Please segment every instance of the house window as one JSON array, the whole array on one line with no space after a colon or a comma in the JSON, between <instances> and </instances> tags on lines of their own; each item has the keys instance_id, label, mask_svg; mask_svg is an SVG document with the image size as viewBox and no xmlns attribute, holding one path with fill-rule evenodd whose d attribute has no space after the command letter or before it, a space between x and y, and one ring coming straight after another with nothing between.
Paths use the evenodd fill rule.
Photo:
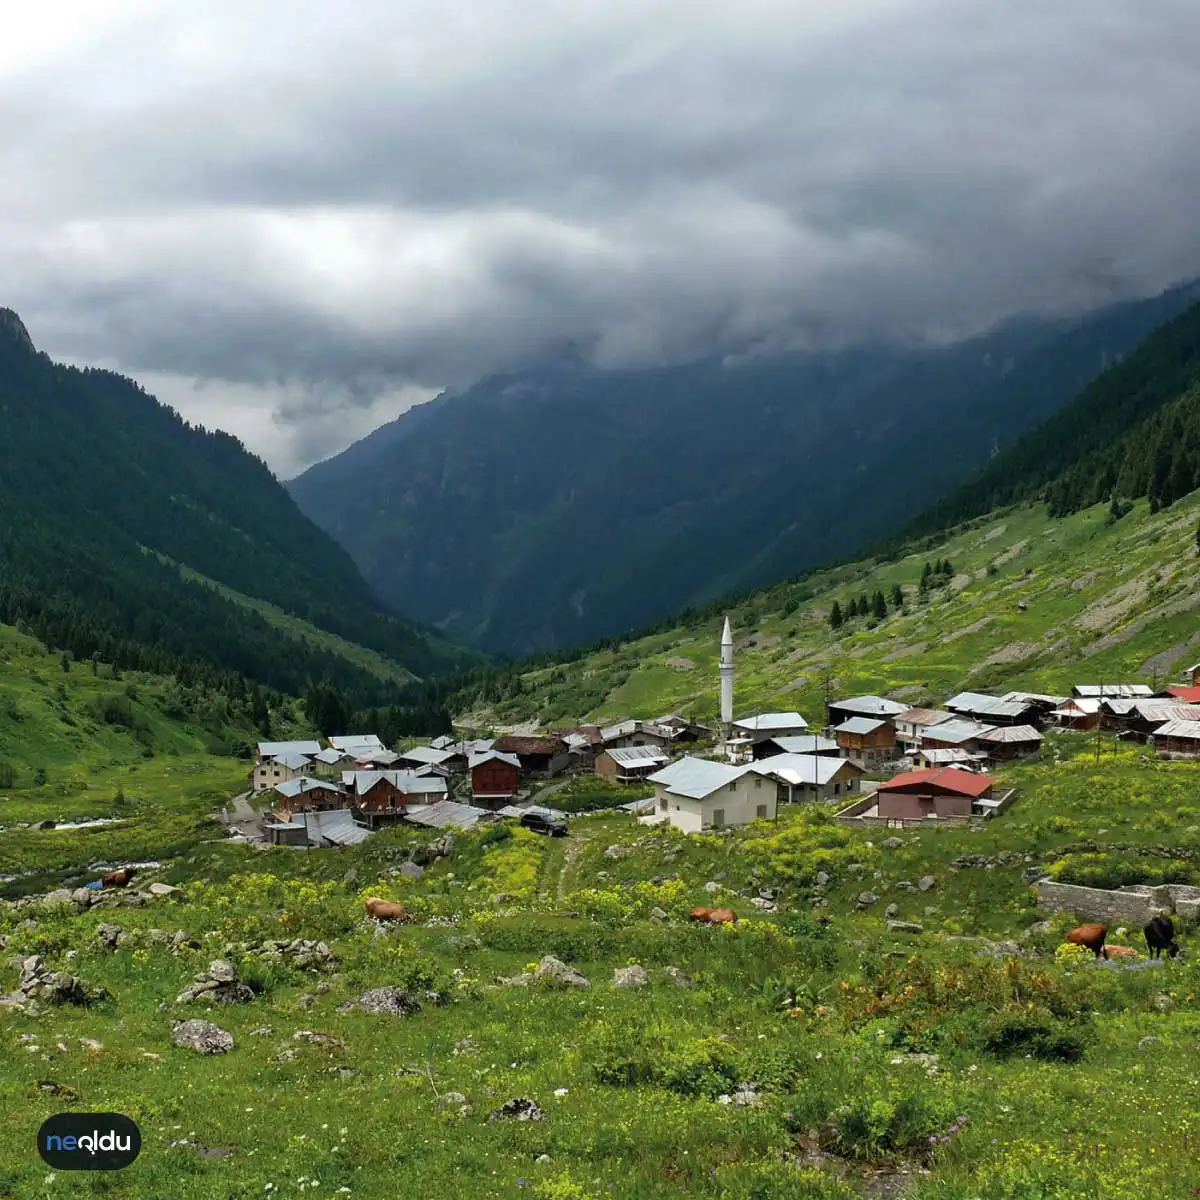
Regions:
<instances>
[{"instance_id":1,"label":"house window","mask_svg":"<svg viewBox=\"0 0 1200 1200\"><path fill-rule=\"evenodd\" d=\"M754 782L755 787L759 789L762 785L762 780L761 776L756 776Z\"/></svg>"},{"instance_id":2,"label":"house window","mask_svg":"<svg viewBox=\"0 0 1200 1200\"><path fill-rule=\"evenodd\" d=\"M712 825L719 827L725 825L725 813L723 809L716 809L713 813Z\"/></svg>"},{"instance_id":3,"label":"house window","mask_svg":"<svg viewBox=\"0 0 1200 1200\"><path fill-rule=\"evenodd\" d=\"M734 792L736 789L736 785L737 781L735 780L730 782L727 786L727 791Z\"/></svg>"},{"instance_id":4,"label":"house window","mask_svg":"<svg viewBox=\"0 0 1200 1200\"><path fill-rule=\"evenodd\" d=\"M840 784L836 783L834 785L834 795L837 796L840 794Z\"/></svg>"},{"instance_id":5,"label":"house window","mask_svg":"<svg viewBox=\"0 0 1200 1200\"><path fill-rule=\"evenodd\" d=\"M668 810L668 804L667 799L664 797L660 798L659 805L659 809L664 812Z\"/></svg>"},{"instance_id":6,"label":"house window","mask_svg":"<svg viewBox=\"0 0 1200 1200\"><path fill-rule=\"evenodd\" d=\"M767 804L756 806L756 819L767 819Z\"/></svg>"}]
</instances>

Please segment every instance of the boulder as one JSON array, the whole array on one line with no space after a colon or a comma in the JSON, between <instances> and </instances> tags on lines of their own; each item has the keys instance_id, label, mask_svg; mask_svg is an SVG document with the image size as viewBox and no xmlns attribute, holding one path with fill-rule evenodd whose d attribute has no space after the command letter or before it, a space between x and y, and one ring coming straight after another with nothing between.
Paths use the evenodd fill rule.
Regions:
<instances>
[{"instance_id":1,"label":"boulder","mask_svg":"<svg viewBox=\"0 0 1200 1200\"><path fill-rule=\"evenodd\" d=\"M74 904L73 893L70 889L56 889L45 895L41 898L41 903L46 906L61 904Z\"/></svg>"},{"instance_id":2,"label":"boulder","mask_svg":"<svg viewBox=\"0 0 1200 1200\"><path fill-rule=\"evenodd\" d=\"M400 865L396 872L399 876L415 880L419 880L425 875L425 868L415 862L409 861Z\"/></svg>"},{"instance_id":3,"label":"boulder","mask_svg":"<svg viewBox=\"0 0 1200 1200\"><path fill-rule=\"evenodd\" d=\"M917 923L900 920L889 920L887 923L887 928L889 932L918 934L923 932L923 926Z\"/></svg>"},{"instance_id":4,"label":"boulder","mask_svg":"<svg viewBox=\"0 0 1200 1200\"><path fill-rule=\"evenodd\" d=\"M759 911L766 912L773 912L777 911L777 906L773 901L759 897L753 897L751 901L752 906Z\"/></svg>"},{"instance_id":5,"label":"boulder","mask_svg":"<svg viewBox=\"0 0 1200 1200\"><path fill-rule=\"evenodd\" d=\"M886 849L897 849L902 847L904 842L898 837L893 836L888 838L881 843L882 847Z\"/></svg>"},{"instance_id":6,"label":"boulder","mask_svg":"<svg viewBox=\"0 0 1200 1200\"><path fill-rule=\"evenodd\" d=\"M561 986L585 988L590 987L590 981L579 972L552 955L546 955L540 961L534 973L535 980Z\"/></svg>"},{"instance_id":7,"label":"boulder","mask_svg":"<svg viewBox=\"0 0 1200 1200\"><path fill-rule=\"evenodd\" d=\"M521 1121L541 1120L545 1114L531 1097L516 1097L506 1102L489 1114L489 1120L511 1119Z\"/></svg>"},{"instance_id":8,"label":"boulder","mask_svg":"<svg viewBox=\"0 0 1200 1200\"><path fill-rule=\"evenodd\" d=\"M862 891L857 898L857 906L860 908L866 908L876 903L878 899L875 893L868 891Z\"/></svg>"},{"instance_id":9,"label":"boulder","mask_svg":"<svg viewBox=\"0 0 1200 1200\"><path fill-rule=\"evenodd\" d=\"M712 895L721 890L721 883L711 880L704 883L704 889L707 894Z\"/></svg>"},{"instance_id":10,"label":"boulder","mask_svg":"<svg viewBox=\"0 0 1200 1200\"><path fill-rule=\"evenodd\" d=\"M223 959L218 959L211 962L208 969L208 978L218 983L231 983L237 981L237 972L233 964Z\"/></svg>"},{"instance_id":11,"label":"boulder","mask_svg":"<svg viewBox=\"0 0 1200 1200\"><path fill-rule=\"evenodd\" d=\"M817 873L815 877L815 880L818 885L822 887L828 886L830 882L830 877L828 873L822 870Z\"/></svg>"},{"instance_id":12,"label":"boulder","mask_svg":"<svg viewBox=\"0 0 1200 1200\"><path fill-rule=\"evenodd\" d=\"M29 1000L39 1000L54 1004L86 1004L91 999L101 998L106 994L99 990L91 995L78 978L65 972L51 971L44 965L40 956L34 955L22 960L18 989L22 997Z\"/></svg>"},{"instance_id":13,"label":"boulder","mask_svg":"<svg viewBox=\"0 0 1200 1200\"><path fill-rule=\"evenodd\" d=\"M885 918L894 918L898 911L898 905L894 903L889 903L885 909L884 914Z\"/></svg>"},{"instance_id":14,"label":"boulder","mask_svg":"<svg viewBox=\"0 0 1200 1200\"><path fill-rule=\"evenodd\" d=\"M151 896L157 897L182 896L182 889L177 886L168 884L161 882L154 882L149 885L147 890Z\"/></svg>"},{"instance_id":15,"label":"boulder","mask_svg":"<svg viewBox=\"0 0 1200 1200\"><path fill-rule=\"evenodd\" d=\"M421 1010L421 1004L403 988L392 986L386 986L369 990L356 999L339 1007L339 1011L347 1011L357 1009L363 1012L380 1015L409 1016Z\"/></svg>"},{"instance_id":16,"label":"boulder","mask_svg":"<svg viewBox=\"0 0 1200 1200\"><path fill-rule=\"evenodd\" d=\"M681 970L674 966L668 966L663 969L664 977L670 982L678 986L689 988L693 986L693 981Z\"/></svg>"},{"instance_id":17,"label":"boulder","mask_svg":"<svg viewBox=\"0 0 1200 1200\"><path fill-rule=\"evenodd\" d=\"M649 978L645 968L638 964L634 964L614 970L612 982L614 986L624 988L638 988L646 986L649 982Z\"/></svg>"},{"instance_id":18,"label":"boulder","mask_svg":"<svg viewBox=\"0 0 1200 1200\"><path fill-rule=\"evenodd\" d=\"M71 894L72 901L78 909L82 911L90 907L97 895L96 890L84 887L74 889Z\"/></svg>"},{"instance_id":19,"label":"boulder","mask_svg":"<svg viewBox=\"0 0 1200 1200\"><path fill-rule=\"evenodd\" d=\"M934 887L936 883L934 876L927 874L919 879L917 886L921 892L926 892Z\"/></svg>"},{"instance_id":20,"label":"boulder","mask_svg":"<svg viewBox=\"0 0 1200 1200\"><path fill-rule=\"evenodd\" d=\"M174 1023L172 1027L172 1043L178 1047L191 1049L199 1053L207 1055L230 1052L234 1047L234 1040L232 1035L212 1022L193 1019Z\"/></svg>"},{"instance_id":21,"label":"boulder","mask_svg":"<svg viewBox=\"0 0 1200 1200\"><path fill-rule=\"evenodd\" d=\"M104 950L115 951L127 938L125 931L119 926L106 924L102 924L97 927L95 936L96 940Z\"/></svg>"},{"instance_id":22,"label":"boulder","mask_svg":"<svg viewBox=\"0 0 1200 1200\"><path fill-rule=\"evenodd\" d=\"M669 920L669 914L660 907L656 906L650 910L649 915L651 919L662 922Z\"/></svg>"}]
</instances>

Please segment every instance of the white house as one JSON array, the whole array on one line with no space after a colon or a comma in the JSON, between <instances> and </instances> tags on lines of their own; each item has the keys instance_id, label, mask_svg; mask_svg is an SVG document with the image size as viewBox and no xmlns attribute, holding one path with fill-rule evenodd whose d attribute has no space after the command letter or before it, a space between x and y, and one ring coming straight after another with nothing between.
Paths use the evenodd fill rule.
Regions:
<instances>
[{"instance_id":1,"label":"white house","mask_svg":"<svg viewBox=\"0 0 1200 1200\"><path fill-rule=\"evenodd\" d=\"M773 819L776 815L776 789L771 780L745 766L737 766L688 756L647 777L655 786L655 816L686 832L696 832L717 827L746 824L757 819Z\"/></svg>"},{"instance_id":2,"label":"white house","mask_svg":"<svg viewBox=\"0 0 1200 1200\"><path fill-rule=\"evenodd\" d=\"M808 730L808 722L799 712L768 712L734 721L731 726L727 746L732 761L738 761L748 756L753 756L754 747L780 736L801 736Z\"/></svg>"},{"instance_id":3,"label":"white house","mask_svg":"<svg viewBox=\"0 0 1200 1200\"><path fill-rule=\"evenodd\" d=\"M777 798L780 802L793 802L805 800L828 800L857 793L860 780L864 773L861 767L849 759L807 754L785 753L756 762L750 770L774 779L779 784Z\"/></svg>"},{"instance_id":4,"label":"white house","mask_svg":"<svg viewBox=\"0 0 1200 1200\"><path fill-rule=\"evenodd\" d=\"M286 750L267 756L263 756L260 749L260 759L254 768L252 779L252 787L254 791L266 791L278 784L296 779L314 770L314 756L295 750ZM306 745L315 745L315 743L295 743ZM287 746L285 742L277 746Z\"/></svg>"}]
</instances>

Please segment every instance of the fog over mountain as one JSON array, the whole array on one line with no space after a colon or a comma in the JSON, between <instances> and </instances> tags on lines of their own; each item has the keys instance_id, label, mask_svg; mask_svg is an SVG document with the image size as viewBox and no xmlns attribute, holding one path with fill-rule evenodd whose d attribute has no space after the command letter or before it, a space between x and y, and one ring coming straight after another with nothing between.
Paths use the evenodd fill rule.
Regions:
<instances>
[{"instance_id":1,"label":"fog over mountain","mask_svg":"<svg viewBox=\"0 0 1200 1200\"><path fill-rule=\"evenodd\" d=\"M112 366L135 377L190 418L236 432L282 476L328 456L422 398L575 349L594 366L634 366L872 339L949 341L1015 312L1068 313L1157 290L1200 269L1198 79L1200 8L1193 3L850 0L835 6L791 0L534 3L464 0L464 4L215 0L197 7L172 0L48 0L7 15L0 53L0 259L5 263L2 302L20 312L38 345L60 359Z\"/></svg>"}]
</instances>

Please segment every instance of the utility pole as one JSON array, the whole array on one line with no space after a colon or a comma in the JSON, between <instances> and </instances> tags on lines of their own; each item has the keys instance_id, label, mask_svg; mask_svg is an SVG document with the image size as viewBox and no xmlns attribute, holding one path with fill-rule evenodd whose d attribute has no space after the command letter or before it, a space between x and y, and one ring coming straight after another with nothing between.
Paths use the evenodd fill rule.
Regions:
<instances>
[{"instance_id":1,"label":"utility pole","mask_svg":"<svg viewBox=\"0 0 1200 1200\"><path fill-rule=\"evenodd\" d=\"M1099 765L1100 757L1101 741L1100 737L1102 724L1103 713L1104 686L1102 682L1100 686L1099 709L1097 715L1095 751L1095 761Z\"/></svg>"}]
</instances>

